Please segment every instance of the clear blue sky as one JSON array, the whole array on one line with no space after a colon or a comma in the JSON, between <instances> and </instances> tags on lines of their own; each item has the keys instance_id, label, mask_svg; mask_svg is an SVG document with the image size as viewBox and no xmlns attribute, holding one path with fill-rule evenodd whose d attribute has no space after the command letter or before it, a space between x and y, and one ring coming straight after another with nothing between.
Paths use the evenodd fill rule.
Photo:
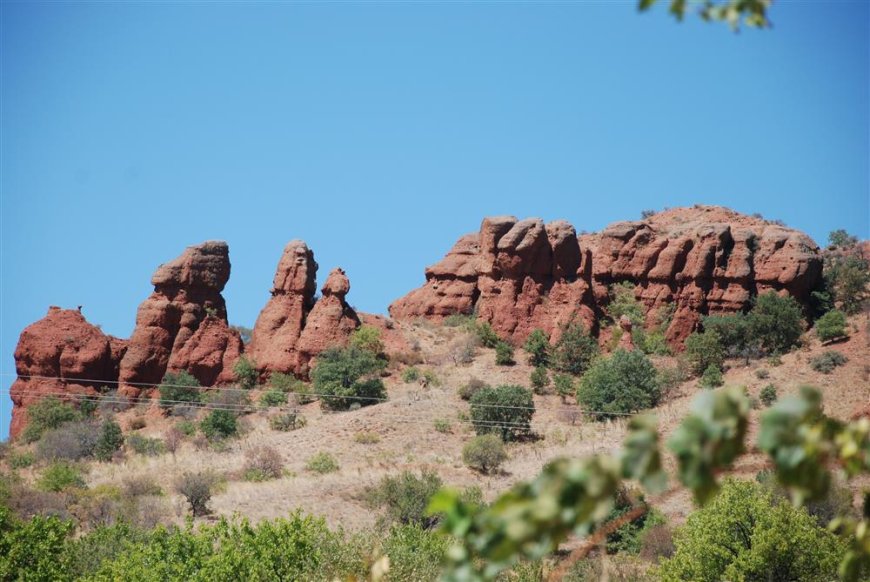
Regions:
<instances>
[{"instance_id":1,"label":"clear blue sky","mask_svg":"<svg viewBox=\"0 0 870 582\"><path fill-rule=\"evenodd\" d=\"M2 3L2 184L2 271L0 275L0 374L14 372L13 353L21 329L44 315L49 305L83 306L88 319L113 334L128 338L154 268L192 243L219 238L229 241L233 273L225 292L231 322L251 326L266 300L278 258L286 241L302 237L314 249L322 278L333 266L344 266L351 280L350 303L367 312L385 312L387 303L423 282L423 267L437 260L461 234L475 230L483 216L502 213L568 219L580 230L599 230L611 221L638 217L641 210L708 202L783 220L823 242L829 230L841 227L868 237L868 70L868 2L777 1L770 12L775 29L732 34L725 25L706 24L694 17L678 25L660 5L653 13L638 15L634 2L377 4L329 3ZM11 401L0 393L0 439L7 434Z\"/></svg>"}]
</instances>

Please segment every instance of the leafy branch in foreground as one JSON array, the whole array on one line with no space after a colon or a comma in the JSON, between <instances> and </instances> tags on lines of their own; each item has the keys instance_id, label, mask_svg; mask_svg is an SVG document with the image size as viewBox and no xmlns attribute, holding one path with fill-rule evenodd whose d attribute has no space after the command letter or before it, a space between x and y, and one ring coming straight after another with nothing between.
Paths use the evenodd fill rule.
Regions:
<instances>
[{"instance_id":1,"label":"leafy branch in foreground","mask_svg":"<svg viewBox=\"0 0 870 582\"><path fill-rule=\"evenodd\" d=\"M637 480L652 495L663 492L668 480L663 470L655 418L644 415L631 419L623 450L614 456L600 455L585 459L560 459L548 464L535 480L517 485L487 508L462 502L458 493L444 489L433 497L429 510L444 516L440 530L456 540L447 555L448 562L444 577L448 581L491 580L521 559L538 559L554 551L571 533L584 536L607 530L613 525L606 522L622 479ZM870 473L870 420L863 419L846 424L824 416L817 390L804 386L798 395L784 398L762 415L757 447L769 456L777 481L789 491L796 506L824 497L831 482L829 465L841 465L849 478ZM701 506L711 501L720 489L717 475L744 454L750 402L741 389L733 388L701 393L689 413L667 443L676 457L678 478ZM849 545L839 565L840 578L849 581L858 580L870 565L870 497L861 519L838 515L828 527L844 536Z\"/></svg>"},{"instance_id":2,"label":"leafy branch in foreground","mask_svg":"<svg viewBox=\"0 0 870 582\"><path fill-rule=\"evenodd\" d=\"M772 4L772 0L670 0L669 12L675 16L681 22L690 4L698 5L698 13L701 18L707 21L726 21L734 30L738 30L742 19L748 27L769 28L771 24L767 17L767 12ZM639 0L639 11L645 11L652 7L658 0Z\"/></svg>"}]
</instances>

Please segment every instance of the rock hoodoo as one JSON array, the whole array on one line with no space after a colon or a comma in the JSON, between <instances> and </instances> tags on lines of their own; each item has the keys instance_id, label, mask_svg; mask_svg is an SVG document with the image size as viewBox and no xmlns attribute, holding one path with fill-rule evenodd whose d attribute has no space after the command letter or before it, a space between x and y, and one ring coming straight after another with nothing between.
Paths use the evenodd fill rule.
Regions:
<instances>
[{"instance_id":1,"label":"rock hoodoo","mask_svg":"<svg viewBox=\"0 0 870 582\"><path fill-rule=\"evenodd\" d=\"M18 377L11 387L11 397L14 405L10 433L13 438L19 435L27 423L27 407L47 396L73 400L76 396L97 394L104 385L113 387L118 375L119 363L127 348L126 341L106 335L97 327L89 323L79 311L50 306L46 317L25 328L20 337L14 355Z\"/></svg>"},{"instance_id":2,"label":"rock hoodoo","mask_svg":"<svg viewBox=\"0 0 870 582\"><path fill-rule=\"evenodd\" d=\"M822 263L817 245L805 234L762 219L743 215L722 207L700 206L663 211L645 220L615 223L598 234L576 236L572 226L562 220L545 224L539 219L485 218L478 233L463 236L441 261L426 270L426 284L390 305L390 315L397 319L425 318L438 319L454 313L476 313L491 324L498 334L518 343L537 327L555 337L562 324L574 317L596 333L599 318L606 313L610 284L626 281L634 282L636 298L646 307L648 323L653 321L660 308L673 304L675 310L665 336L676 345L693 331L702 315L747 310L756 295L770 290L790 294L806 305L821 276Z\"/></svg>"}]
</instances>

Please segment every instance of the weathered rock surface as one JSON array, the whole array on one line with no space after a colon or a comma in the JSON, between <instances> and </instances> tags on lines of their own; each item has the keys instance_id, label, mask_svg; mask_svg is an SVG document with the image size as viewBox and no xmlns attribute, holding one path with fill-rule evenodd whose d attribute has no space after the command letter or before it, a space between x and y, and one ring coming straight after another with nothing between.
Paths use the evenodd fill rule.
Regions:
<instances>
[{"instance_id":1,"label":"weathered rock surface","mask_svg":"<svg viewBox=\"0 0 870 582\"><path fill-rule=\"evenodd\" d=\"M297 372L302 373L316 355L330 347L344 345L352 332L360 326L361 322L357 314L346 302L345 297L350 289L350 282L342 269L336 268L330 274L321 290L322 296L314 305L308 317L298 343L299 360Z\"/></svg>"},{"instance_id":2,"label":"weathered rock surface","mask_svg":"<svg viewBox=\"0 0 870 582\"><path fill-rule=\"evenodd\" d=\"M11 387L11 396L14 405L10 433L13 438L19 435L26 425L28 406L47 396L54 396L77 403L76 395L95 395L104 384L113 387L118 374L119 362L126 349L126 342L105 334L97 327L87 322L79 310L62 309L52 306L45 317L27 327L20 336L14 355L18 377Z\"/></svg>"},{"instance_id":3,"label":"weathered rock surface","mask_svg":"<svg viewBox=\"0 0 870 582\"><path fill-rule=\"evenodd\" d=\"M220 241L210 241L189 247L176 259L157 268L151 280L155 290L139 307L135 327L126 353L120 364L119 377L122 392L135 397L144 386L158 384L167 371L182 369L181 364L190 364L191 355L208 353L209 357L189 370L205 386L211 385L228 372L223 369L229 358L238 353L240 341L238 333L226 326L226 305L221 293L230 276L230 264L227 244ZM224 324L209 323L205 330L197 334L206 318L218 320Z\"/></svg>"},{"instance_id":4,"label":"weathered rock surface","mask_svg":"<svg viewBox=\"0 0 870 582\"><path fill-rule=\"evenodd\" d=\"M390 315L397 319L429 318L440 319L454 313L476 313L491 324L498 334L519 344L536 327L556 337L562 324L574 318L596 333L599 318L606 313L610 285L627 280L636 284L636 296L646 307L648 324L655 320L660 308L673 304L674 312L665 336L677 346L695 329L702 314L735 312L748 309L754 296L769 290L792 295L806 305L821 276L822 263L817 245L805 234L761 219L743 215L722 207L700 206L663 211L645 220L615 223L598 234L577 237L572 226L563 220L545 224L539 219L520 220L503 216L483 219L479 233L463 236L442 261L426 270L426 284L390 305Z\"/></svg>"}]
</instances>

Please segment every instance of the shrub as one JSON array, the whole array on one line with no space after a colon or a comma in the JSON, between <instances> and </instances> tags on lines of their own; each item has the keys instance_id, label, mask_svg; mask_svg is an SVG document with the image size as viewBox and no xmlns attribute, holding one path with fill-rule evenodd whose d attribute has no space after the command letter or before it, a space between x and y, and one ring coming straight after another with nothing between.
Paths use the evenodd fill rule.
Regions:
<instances>
[{"instance_id":1,"label":"shrub","mask_svg":"<svg viewBox=\"0 0 870 582\"><path fill-rule=\"evenodd\" d=\"M553 377L553 382L556 393L561 397L563 401L570 396L574 396L576 392L576 387L573 378L567 374L555 374Z\"/></svg>"},{"instance_id":2,"label":"shrub","mask_svg":"<svg viewBox=\"0 0 870 582\"><path fill-rule=\"evenodd\" d=\"M662 355L671 355L672 351L670 346L666 340L664 331L658 330L646 333L642 327L638 327L633 330L633 341L645 354Z\"/></svg>"},{"instance_id":3,"label":"shrub","mask_svg":"<svg viewBox=\"0 0 870 582\"><path fill-rule=\"evenodd\" d=\"M238 388L218 388L207 391L206 395L206 402L208 405L205 409L212 408L222 408L230 411L233 415L238 416L246 412L251 403L249 390Z\"/></svg>"},{"instance_id":4,"label":"shrub","mask_svg":"<svg viewBox=\"0 0 870 582\"><path fill-rule=\"evenodd\" d=\"M319 452L308 459L306 466L306 470L321 474L331 473L339 470L339 465L336 459L330 454L326 452Z\"/></svg>"},{"instance_id":5,"label":"shrub","mask_svg":"<svg viewBox=\"0 0 870 582\"><path fill-rule=\"evenodd\" d=\"M436 535L417 525L396 525L390 528L389 532L381 547L384 554L390 558L390 566L387 579L391 581L413 581L436 580L440 578L443 562L450 544L450 539L445 536Z\"/></svg>"},{"instance_id":6,"label":"shrub","mask_svg":"<svg viewBox=\"0 0 870 582\"><path fill-rule=\"evenodd\" d=\"M768 384L760 391L759 398L762 403L767 407L771 406L777 400L778 396L777 390L775 384Z\"/></svg>"},{"instance_id":7,"label":"shrub","mask_svg":"<svg viewBox=\"0 0 870 582\"><path fill-rule=\"evenodd\" d=\"M402 379L404 383L410 383L418 381L420 377L420 370L413 366L412 366L405 369L402 374Z\"/></svg>"},{"instance_id":8,"label":"shrub","mask_svg":"<svg viewBox=\"0 0 870 582\"><path fill-rule=\"evenodd\" d=\"M30 520L21 522L11 519L5 509L0 509L0 550L0 580L9 581L50 581L71 579L66 567L67 545L74 529L74 523L54 516L45 517L37 516Z\"/></svg>"},{"instance_id":9,"label":"shrub","mask_svg":"<svg viewBox=\"0 0 870 582\"><path fill-rule=\"evenodd\" d=\"M669 558L673 556L675 549L673 535L673 531L666 525L660 524L651 526L644 531L641 536L641 545L639 556L644 559L654 563L658 562L663 558Z\"/></svg>"},{"instance_id":10,"label":"shrub","mask_svg":"<svg viewBox=\"0 0 870 582\"><path fill-rule=\"evenodd\" d=\"M35 461L35 456L33 452L28 451L24 451L19 453L15 452L9 454L7 461L10 468L15 469L22 469L27 468L33 465Z\"/></svg>"},{"instance_id":11,"label":"shrub","mask_svg":"<svg viewBox=\"0 0 870 582\"><path fill-rule=\"evenodd\" d=\"M829 303L837 306L847 314L859 313L867 298L867 285L870 281L870 269L867 261L858 254L854 253L846 256L834 256L826 259L824 267L824 278L826 293L830 298Z\"/></svg>"},{"instance_id":12,"label":"shrub","mask_svg":"<svg viewBox=\"0 0 870 582\"><path fill-rule=\"evenodd\" d=\"M771 291L757 297L754 305L748 316L750 333L752 337L760 342L762 348L768 352L785 353L797 344L804 329L804 324L801 307L792 296L780 296Z\"/></svg>"},{"instance_id":13,"label":"shrub","mask_svg":"<svg viewBox=\"0 0 870 582\"><path fill-rule=\"evenodd\" d=\"M514 350L512 346L506 342L500 341L496 346L496 353L495 362L497 365L508 366L514 364Z\"/></svg>"},{"instance_id":14,"label":"shrub","mask_svg":"<svg viewBox=\"0 0 870 582\"><path fill-rule=\"evenodd\" d=\"M648 358L638 350L627 351L619 349L609 357L603 357L596 360L581 379L577 394L578 402L598 420L610 418L618 414L623 414L654 407L660 399L660 389L656 370Z\"/></svg>"},{"instance_id":15,"label":"shrub","mask_svg":"<svg viewBox=\"0 0 870 582\"><path fill-rule=\"evenodd\" d=\"M455 365L468 364L473 361L477 353L477 349L480 343L479 338L475 335L470 335L467 334L454 340L449 347L449 354Z\"/></svg>"},{"instance_id":16,"label":"shrub","mask_svg":"<svg viewBox=\"0 0 870 582\"><path fill-rule=\"evenodd\" d=\"M286 432L296 430L305 426L306 422L305 418L295 412L286 412L269 417L269 423L272 430Z\"/></svg>"},{"instance_id":17,"label":"shrub","mask_svg":"<svg viewBox=\"0 0 870 582\"><path fill-rule=\"evenodd\" d=\"M200 424L200 428L205 436L211 441L218 440L231 437L236 435L238 431L238 426L236 417L232 412L221 409L214 409L203 420Z\"/></svg>"},{"instance_id":18,"label":"shrub","mask_svg":"<svg viewBox=\"0 0 870 582\"><path fill-rule=\"evenodd\" d=\"M244 468L244 477L246 481L262 481L281 477L283 470L283 461L280 454L273 448L265 446L261 446L250 449L246 453L246 460Z\"/></svg>"},{"instance_id":19,"label":"shrub","mask_svg":"<svg viewBox=\"0 0 870 582\"><path fill-rule=\"evenodd\" d=\"M471 418L477 435L496 434L501 436L502 440L514 440L527 435L531 432L530 422L535 410L534 402L530 391L520 386L512 385L505 385L494 388L484 388L476 392L470 400Z\"/></svg>"},{"instance_id":20,"label":"shrub","mask_svg":"<svg viewBox=\"0 0 870 582\"><path fill-rule=\"evenodd\" d=\"M493 434L484 434L486 435L477 436L472 439L463 447L462 454L462 458L464 463L471 468L487 474L497 470L507 458L507 455L502 440L497 436Z\"/></svg>"},{"instance_id":21,"label":"shrub","mask_svg":"<svg viewBox=\"0 0 870 582\"><path fill-rule=\"evenodd\" d=\"M644 320L644 310L642 305L635 297L635 284L628 282L611 285L609 291L610 297L610 301L607 307L608 314L614 322L618 322L622 316L626 316L634 326L642 327Z\"/></svg>"},{"instance_id":22,"label":"shrub","mask_svg":"<svg viewBox=\"0 0 870 582\"><path fill-rule=\"evenodd\" d=\"M209 514L208 503L212 496L212 490L216 482L215 476L210 473L199 473L185 472L178 480L175 485L176 492L184 497L190 507L193 518Z\"/></svg>"},{"instance_id":23,"label":"shrub","mask_svg":"<svg viewBox=\"0 0 870 582\"><path fill-rule=\"evenodd\" d=\"M647 530L655 526L663 525L665 521L664 516L654 508L651 509L632 520L625 523L606 536L606 542L605 546L607 553L612 554L620 552L637 555L641 551L643 537ZM614 507L604 522L612 522L634 508L636 501L632 498L637 497L637 503L643 503L643 494L633 492L624 486L620 486L616 493Z\"/></svg>"},{"instance_id":24,"label":"shrub","mask_svg":"<svg viewBox=\"0 0 870 582\"><path fill-rule=\"evenodd\" d=\"M354 442L361 444L375 444L380 442L380 437L377 432L369 431L359 431L354 436Z\"/></svg>"},{"instance_id":25,"label":"shrub","mask_svg":"<svg viewBox=\"0 0 870 582\"><path fill-rule=\"evenodd\" d=\"M183 434L188 437L192 436L196 433L197 427L195 423L189 420L182 420L175 425L178 430Z\"/></svg>"},{"instance_id":26,"label":"shrub","mask_svg":"<svg viewBox=\"0 0 870 582\"><path fill-rule=\"evenodd\" d=\"M495 348L501 340L488 322L482 322L477 324L475 331L483 346L489 348Z\"/></svg>"},{"instance_id":27,"label":"shrub","mask_svg":"<svg viewBox=\"0 0 870 582\"><path fill-rule=\"evenodd\" d=\"M702 325L705 332L715 333L724 352L731 357L739 356L752 346L760 342L752 337L749 318L744 313L735 313L737 314L708 316L703 318Z\"/></svg>"},{"instance_id":28,"label":"shrub","mask_svg":"<svg viewBox=\"0 0 870 582\"><path fill-rule=\"evenodd\" d=\"M436 419L434 422L434 427L437 432L445 434L451 432L451 423L446 419Z\"/></svg>"},{"instance_id":29,"label":"shrub","mask_svg":"<svg viewBox=\"0 0 870 582\"><path fill-rule=\"evenodd\" d=\"M725 355L718 332L713 331L706 331L702 333L695 332L688 336L685 342L685 357L689 364L691 370L694 374L699 375L709 368L711 365L721 369L724 362Z\"/></svg>"},{"instance_id":30,"label":"shrub","mask_svg":"<svg viewBox=\"0 0 870 582\"><path fill-rule=\"evenodd\" d=\"M538 366L530 373L530 382L536 394L544 394L546 391L546 387L551 383L546 368L542 366Z\"/></svg>"},{"instance_id":31,"label":"shrub","mask_svg":"<svg viewBox=\"0 0 870 582\"><path fill-rule=\"evenodd\" d=\"M28 443L37 441L48 430L55 429L64 424L78 419L79 415L73 407L50 395L27 408L28 423L22 434L23 441Z\"/></svg>"},{"instance_id":32,"label":"shrub","mask_svg":"<svg viewBox=\"0 0 870 582\"><path fill-rule=\"evenodd\" d=\"M826 313L816 321L815 328L816 334L822 342L826 342L847 336L846 325L846 315L841 311L837 310L833 310Z\"/></svg>"},{"instance_id":33,"label":"shrub","mask_svg":"<svg viewBox=\"0 0 870 582\"><path fill-rule=\"evenodd\" d=\"M410 471L404 471L397 476L386 476L375 486L366 488L365 495L369 504L373 507L385 509L385 520L390 523L414 524L428 529L437 522L437 518L428 515L427 510L429 499L442 487L442 482L439 476L433 471L424 469L419 477Z\"/></svg>"},{"instance_id":34,"label":"shrub","mask_svg":"<svg viewBox=\"0 0 870 582\"><path fill-rule=\"evenodd\" d=\"M165 449L174 456L184 439L184 435L177 427L172 427L165 432L163 440Z\"/></svg>"},{"instance_id":35,"label":"shrub","mask_svg":"<svg viewBox=\"0 0 870 582\"><path fill-rule=\"evenodd\" d=\"M784 502L774 500L769 492L751 482L726 479L722 491L705 506L689 515L685 525L677 531L674 557L663 561L658 573L663 582L683 580L832 580L837 578L837 566L846 546L833 534L818 526L809 514Z\"/></svg>"},{"instance_id":36,"label":"shrub","mask_svg":"<svg viewBox=\"0 0 870 582\"><path fill-rule=\"evenodd\" d=\"M134 475L123 479L123 495L128 498L134 498L146 496L155 496L162 495L163 491L153 477L149 475Z\"/></svg>"},{"instance_id":37,"label":"shrub","mask_svg":"<svg viewBox=\"0 0 870 582\"><path fill-rule=\"evenodd\" d=\"M459 387L458 394L461 399L467 401L471 399L475 393L484 388L490 387L486 383L476 378L471 378L465 386Z\"/></svg>"},{"instance_id":38,"label":"shrub","mask_svg":"<svg viewBox=\"0 0 870 582\"><path fill-rule=\"evenodd\" d=\"M549 341L545 333L539 329L535 329L528 337L524 345L524 349L529 353L529 364L535 367L542 367L547 366L549 358Z\"/></svg>"},{"instance_id":39,"label":"shrub","mask_svg":"<svg viewBox=\"0 0 870 582\"><path fill-rule=\"evenodd\" d=\"M775 353L767 358L767 362L769 366L774 367L778 367L782 365L782 360L780 354Z\"/></svg>"},{"instance_id":40,"label":"shrub","mask_svg":"<svg viewBox=\"0 0 870 582\"><path fill-rule=\"evenodd\" d=\"M385 351L385 347L381 337L381 333L378 328L368 325L363 325L351 334L350 339L350 346L369 352L376 356L382 355Z\"/></svg>"},{"instance_id":41,"label":"shrub","mask_svg":"<svg viewBox=\"0 0 870 582\"><path fill-rule=\"evenodd\" d=\"M721 370L715 365L711 364L704 372L700 380L700 386L708 389L720 387L724 384L723 376Z\"/></svg>"},{"instance_id":42,"label":"shrub","mask_svg":"<svg viewBox=\"0 0 870 582\"><path fill-rule=\"evenodd\" d=\"M341 349L333 348L323 352L318 356L317 363L312 375L315 392L321 394L323 407L335 410L347 410L355 403L361 406L376 404L386 398L386 391L382 381L377 376L386 363L370 352L353 347Z\"/></svg>"},{"instance_id":43,"label":"shrub","mask_svg":"<svg viewBox=\"0 0 870 582\"><path fill-rule=\"evenodd\" d=\"M854 246L860 241L857 237L849 234L845 229L838 229L829 233L828 241L831 246L841 248L849 248Z\"/></svg>"},{"instance_id":44,"label":"shrub","mask_svg":"<svg viewBox=\"0 0 870 582\"><path fill-rule=\"evenodd\" d=\"M677 366L663 367L657 370L658 382L664 398L690 377L685 360L678 360Z\"/></svg>"},{"instance_id":45,"label":"shrub","mask_svg":"<svg viewBox=\"0 0 870 582\"><path fill-rule=\"evenodd\" d=\"M146 427L147 423L144 417L136 417L131 420L130 425L130 430L138 430Z\"/></svg>"},{"instance_id":46,"label":"shrub","mask_svg":"<svg viewBox=\"0 0 870 582\"><path fill-rule=\"evenodd\" d=\"M233 371L241 388L248 390L255 388L259 380L259 373L254 362L244 355L237 360L233 367Z\"/></svg>"},{"instance_id":47,"label":"shrub","mask_svg":"<svg viewBox=\"0 0 870 582\"><path fill-rule=\"evenodd\" d=\"M269 384L271 389L280 391L286 394L294 394L297 401L301 404L305 404L316 399L310 395L311 389L309 385L292 375L279 372L272 372L269 378Z\"/></svg>"},{"instance_id":48,"label":"shrub","mask_svg":"<svg viewBox=\"0 0 870 582\"><path fill-rule=\"evenodd\" d=\"M761 379L768 379L770 374L768 370L762 368L755 370L755 374L756 378Z\"/></svg>"},{"instance_id":49,"label":"shrub","mask_svg":"<svg viewBox=\"0 0 870 582\"><path fill-rule=\"evenodd\" d=\"M158 456L166 451L161 439L146 437L139 434L128 434L125 440L125 445L130 449L136 453L145 456Z\"/></svg>"},{"instance_id":50,"label":"shrub","mask_svg":"<svg viewBox=\"0 0 870 582\"><path fill-rule=\"evenodd\" d=\"M160 406L165 409L174 409L177 404L184 403L199 403L201 400L201 393L199 381L189 373L185 371L175 373L167 373L164 377L158 389L160 395L159 402Z\"/></svg>"},{"instance_id":51,"label":"shrub","mask_svg":"<svg viewBox=\"0 0 870 582\"><path fill-rule=\"evenodd\" d=\"M280 406L287 404L288 398L287 394L279 390L274 389L264 392L261 396L259 402L260 406L264 408Z\"/></svg>"},{"instance_id":52,"label":"shrub","mask_svg":"<svg viewBox=\"0 0 870 582\"><path fill-rule=\"evenodd\" d=\"M81 416L85 418L92 418L97 409L99 404L97 399L84 399L79 402L78 410Z\"/></svg>"},{"instance_id":53,"label":"shrub","mask_svg":"<svg viewBox=\"0 0 870 582\"><path fill-rule=\"evenodd\" d=\"M849 359L841 353L833 350L829 350L822 353L810 359L810 365L813 370L826 374L832 372L835 368L845 364Z\"/></svg>"},{"instance_id":54,"label":"shrub","mask_svg":"<svg viewBox=\"0 0 870 582\"><path fill-rule=\"evenodd\" d=\"M555 370L576 375L584 373L600 350L595 339L590 336L582 324L572 322L565 326L559 339L553 349L552 365Z\"/></svg>"},{"instance_id":55,"label":"shrub","mask_svg":"<svg viewBox=\"0 0 870 582\"><path fill-rule=\"evenodd\" d=\"M120 449L124 442L124 438L120 426L115 422L111 420L106 420L101 425L98 439L94 450L94 454L97 459L105 462L111 460L116 451Z\"/></svg>"},{"instance_id":56,"label":"shrub","mask_svg":"<svg viewBox=\"0 0 870 582\"><path fill-rule=\"evenodd\" d=\"M83 488L85 485L80 469L74 465L64 462L57 462L51 464L44 469L41 476L37 482L37 487L43 491L58 492L71 488Z\"/></svg>"},{"instance_id":57,"label":"shrub","mask_svg":"<svg viewBox=\"0 0 870 582\"><path fill-rule=\"evenodd\" d=\"M52 461L57 460L65 460L76 461L92 456L100 438L100 429L96 426L84 421L77 421L68 423L44 433L37 445L36 450L37 457L42 460Z\"/></svg>"},{"instance_id":58,"label":"shrub","mask_svg":"<svg viewBox=\"0 0 870 582\"><path fill-rule=\"evenodd\" d=\"M455 313L444 318L443 323L444 327L468 327L474 324L474 316L470 314Z\"/></svg>"}]
</instances>

